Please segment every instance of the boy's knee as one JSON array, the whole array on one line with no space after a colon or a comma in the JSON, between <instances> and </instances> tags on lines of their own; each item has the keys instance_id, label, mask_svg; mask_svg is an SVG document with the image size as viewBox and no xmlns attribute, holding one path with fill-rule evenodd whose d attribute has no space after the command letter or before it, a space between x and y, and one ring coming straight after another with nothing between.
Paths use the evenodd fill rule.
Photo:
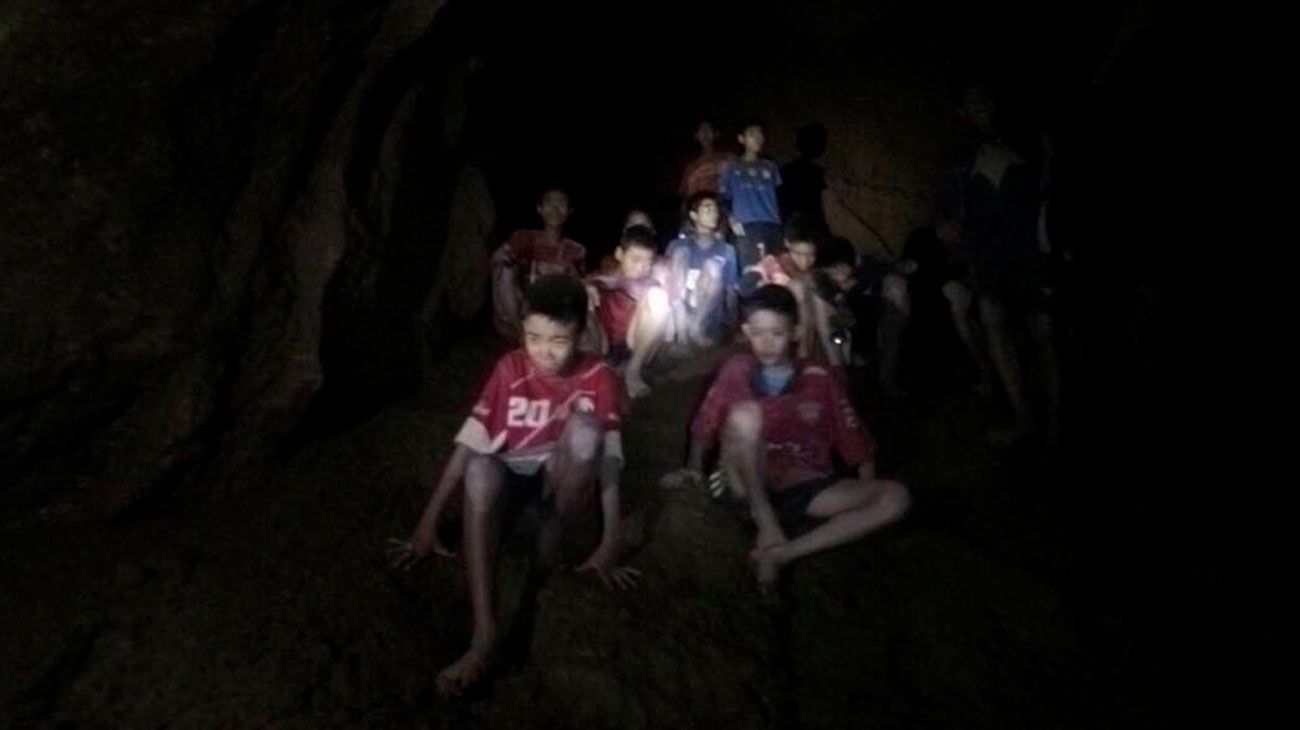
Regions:
<instances>
[{"instance_id":1,"label":"boy's knee","mask_svg":"<svg viewBox=\"0 0 1300 730\"><path fill-rule=\"evenodd\" d=\"M658 286L648 289L645 299L646 309L657 321L668 316L670 307L669 297L667 291Z\"/></svg>"},{"instance_id":2,"label":"boy's knee","mask_svg":"<svg viewBox=\"0 0 1300 730\"><path fill-rule=\"evenodd\" d=\"M887 490L882 496L884 506L896 519L902 517L910 511L912 504L912 498L909 490L902 482L890 481Z\"/></svg>"},{"instance_id":3,"label":"boy's knee","mask_svg":"<svg viewBox=\"0 0 1300 730\"><path fill-rule=\"evenodd\" d=\"M737 442L750 443L758 441L761 437L763 419L761 407L756 401L744 401L734 405L728 413L724 428L724 438L730 441Z\"/></svg>"},{"instance_id":4,"label":"boy's knee","mask_svg":"<svg viewBox=\"0 0 1300 730\"><path fill-rule=\"evenodd\" d=\"M483 455L474 455L467 461L464 482L466 504L475 511L484 512L491 509L502 482L502 466L494 457Z\"/></svg>"},{"instance_id":5,"label":"boy's knee","mask_svg":"<svg viewBox=\"0 0 1300 730\"><path fill-rule=\"evenodd\" d=\"M580 462L587 462L594 461L600 453L603 437L603 432L597 420L593 415L585 413L572 415L565 431L564 446L569 456Z\"/></svg>"}]
</instances>

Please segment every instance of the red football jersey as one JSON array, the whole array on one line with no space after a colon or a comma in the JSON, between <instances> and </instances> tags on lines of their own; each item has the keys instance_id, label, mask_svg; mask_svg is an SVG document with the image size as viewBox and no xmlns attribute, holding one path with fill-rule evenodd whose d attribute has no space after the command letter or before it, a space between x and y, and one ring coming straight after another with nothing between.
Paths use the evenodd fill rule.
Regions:
<instances>
[{"instance_id":1,"label":"red football jersey","mask_svg":"<svg viewBox=\"0 0 1300 730\"><path fill-rule=\"evenodd\" d=\"M571 414L578 412L594 413L605 430L604 455L622 460L619 405L620 384L612 369L594 356L584 356L564 375L547 376L539 373L523 348L506 353L497 363L455 441L481 454L499 454L512 470L526 474L535 473L550 455Z\"/></svg>"},{"instance_id":2,"label":"red football jersey","mask_svg":"<svg viewBox=\"0 0 1300 730\"><path fill-rule=\"evenodd\" d=\"M627 279L621 276L613 277L594 277L590 280L599 292L599 299L595 304L597 317L610 345L627 344L632 321L639 303L645 296L647 291L656 284L653 278L647 277L641 280Z\"/></svg>"},{"instance_id":3,"label":"red football jersey","mask_svg":"<svg viewBox=\"0 0 1300 730\"><path fill-rule=\"evenodd\" d=\"M581 277L585 271L586 251L582 245L568 238L563 238L557 242L549 240L541 230L517 230L504 245L510 253L522 275L526 276L526 283L530 283L540 276L551 274L568 274Z\"/></svg>"},{"instance_id":4,"label":"red football jersey","mask_svg":"<svg viewBox=\"0 0 1300 730\"><path fill-rule=\"evenodd\" d=\"M794 377L783 393L763 396L754 385L758 362L752 354L742 353L732 357L723 366L694 418L692 433L697 442L711 447L716 441L730 409L735 403L753 400L760 404L763 416L763 438L767 445L766 478L768 487L779 491L811 478L829 476L833 469L832 455L835 451L848 466L856 466L874 459L876 447L842 386L824 367L804 361L796 361Z\"/></svg>"},{"instance_id":5,"label":"red football jersey","mask_svg":"<svg viewBox=\"0 0 1300 730\"><path fill-rule=\"evenodd\" d=\"M723 165L734 157L731 153L716 150L707 154L703 154L688 164L679 187L679 192L685 197L689 197L697 193L706 191L716 193L720 188L720 176Z\"/></svg>"}]
</instances>

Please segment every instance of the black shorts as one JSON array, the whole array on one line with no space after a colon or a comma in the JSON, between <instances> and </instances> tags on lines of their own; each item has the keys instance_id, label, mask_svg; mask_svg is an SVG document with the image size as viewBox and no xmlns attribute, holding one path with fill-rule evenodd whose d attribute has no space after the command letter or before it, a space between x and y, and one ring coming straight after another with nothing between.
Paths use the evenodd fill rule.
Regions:
<instances>
[{"instance_id":1,"label":"black shorts","mask_svg":"<svg viewBox=\"0 0 1300 730\"><path fill-rule=\"evenodd\" d=\"M626 342L612 343L603 358L605 363L616 370L620 370L631 358L632 353Z\"/></svg>"},{"instance_id":2,"label":"black shorts","mask_svg":"<svg viewBox=\"0 0 1300 730\"><path fill-rule=\"evenodd\" d=\"M807 514L807 510L812 501L826 488L841 481L842 477L834 475L824 477L799 483L780 491L768 490L768 497L782 529L787 537L793 537L804 533L824 522L825 518L812 517Z\"/></svg>"}]
</instances>

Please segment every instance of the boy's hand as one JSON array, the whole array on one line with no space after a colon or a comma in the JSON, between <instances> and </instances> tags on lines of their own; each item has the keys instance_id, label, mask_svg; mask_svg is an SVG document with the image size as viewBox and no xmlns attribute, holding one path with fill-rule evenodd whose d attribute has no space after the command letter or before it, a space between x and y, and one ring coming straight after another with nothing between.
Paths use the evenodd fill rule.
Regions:
<instances>
[{"instance_id":1,"label":"boy's hand","mask_svg":"<svg viewBox=\"0 0 1300 730\"><path fill-rule=\"evenodd\" d=\"M730 221L730 227L733 232L736 236L744 236L744 228L742 224L738 221L734 219Z\"/></svg>"},{"instance_id":2,"label":"boy's hand","mask_svg":"<svg viewBox=\"0 0 1300 730\"><path fill-rule=\"evenodd\" d=\"M412 541L402 541L395 538L390 538L388 551L390 556L390 564L397 569L406 571L423 561L431 554L454 559L455 553L442 544L436 530L432 530L428 536L418 534L414 536Z\"/></svg>"},{"instance_id":3,"label":"boy's hand","mask_svg":"<svg viewBox=\"0 0 1300 730\"><path fill-rule=\"evenodd\" d=\"M673 471L663 476L660 483L662 488L668 490L694 489L699 487L703 484L704 478L703 474L700 470L688 467L684 467Z\"/></svg>"},{"instance_id":4,"label":"boy's hand","mask_svg":"<svg viewBox=\"0 0 1300 730\"><path fill-rule=\"evenodd\" d=\"M636 578L641 575L641 571L635 568L615 565L613 549L602 543L576 570L578 572L595 571L607 589L629 590L636 587Z\"/></svg>"}]
</instances>

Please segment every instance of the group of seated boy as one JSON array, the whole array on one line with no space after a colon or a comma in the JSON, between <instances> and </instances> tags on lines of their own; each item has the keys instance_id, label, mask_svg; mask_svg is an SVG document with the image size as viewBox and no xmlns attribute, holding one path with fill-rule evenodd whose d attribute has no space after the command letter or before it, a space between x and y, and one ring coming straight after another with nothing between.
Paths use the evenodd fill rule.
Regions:
<instances>
[{"instance_id":1,"label":"group of seated boy","mask_svg":"<svg viewBox=\"0 0 1300 730\"><path fill-rule=\"evenodd\" d=\"M492 580L499 518L506 505L524 499L540 505L539 550L545 562L554 560L564 525L575 513L600 510L602 538L578 570L593 572L607 587L635 586L638 570L621 565L620 484L624 460L622 432L628 401L649 393L645 367L668 348L690 353L731 345L738 332L746 345L723 362L692 419L686 464L661 479L665 488L705 487L707 471L716 474L717 498L746 506L757 532L747 557L762 589L771 589L782 567L795 559L853 541L899 519L909 509L909 492L902 483L876 476L875 444L845 389L842 299L861 285L847 241L819 250L823 237L798 226L724 225L724 199L734 212L736 201L702 188L687 197L682 229L660 257L652 220L639 210L628 216L612 260L585 278L586 249L562 234L571 207L564 191L547 190L536 207L545 227L516 233L493 254L494 323L500 334L521 345L499 358L455 440L455 447L409 540L394 542L392 563L406 569L431 555L454 556L439 534L440 521L456 496L461 501L461 553L468 579L473 631L468 651L437 675L438 693L457 696L483 676L500 637ZM723 165L734 192L745 180L762 181L764 168L738 174ZM754 132L751 128L740 136L748 157Z\"/></svg>"}]
</instances>

